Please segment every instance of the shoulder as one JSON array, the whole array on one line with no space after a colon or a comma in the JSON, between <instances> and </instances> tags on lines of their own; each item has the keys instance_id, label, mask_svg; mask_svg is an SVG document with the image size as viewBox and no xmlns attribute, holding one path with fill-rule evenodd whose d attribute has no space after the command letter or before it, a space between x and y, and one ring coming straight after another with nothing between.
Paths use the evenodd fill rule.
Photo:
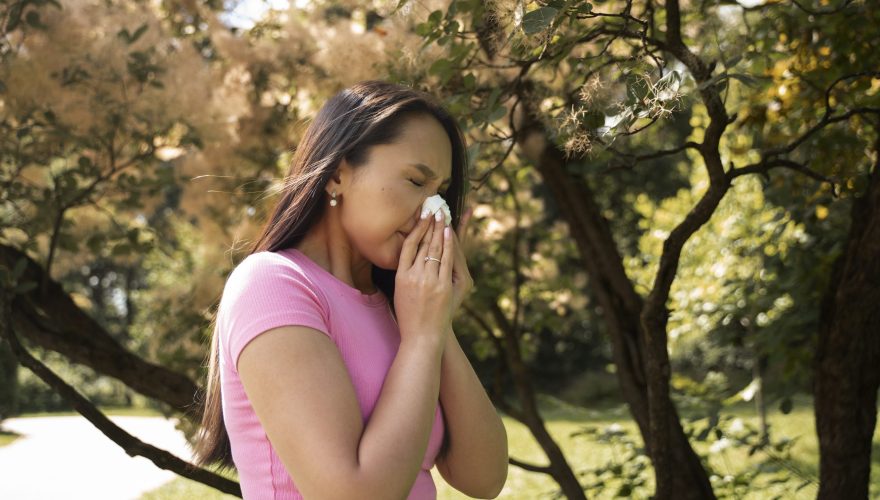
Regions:
<instances>
[{"instance_id":1,"label":"shoulder","mask_svg":"<svg viewBox=\"0 0 880 500\"><path fill-rule=\"evenodd\" d=\"M258 289L273 293L288 293L294 291L309 292L324 306L329 305L316 279L309 273L307 268L299 264L290 254L283 252L260 251L246 256L231 272L227 280L224 291L224 296L245 290Z\"/></svg>"},{"instance_id":2,"label":"shoulder","mask_svg":"<svg viewBox=\"0 0 880 500\"><path fill-rule=\"evenodd\" d=\"M222 293L218 314L225 318L237 316L252 317L256 315L279 315L282 311L307 309L315 311L329 323L331 305L319 282L310 275L307 268L299 264L287 252L271 252L265 251L251 254L244 258L233 270L228 277Z\"/></svg>"},{"instance_id":3,"label":"shoulder","mask_svg":"<svg viewBox=\"0 0 880 500\"><path fill-rule=\"evenodd\" d=\"M325 294L308 274L306 269L285 253L271 252L258 252L246 256L230 273L223 291L218 310L217 319L221 343L229 348L228 359L237 361L238 357L245 345L262 333L276 327L292 325L308 326L330 336L330 308Z\"/></svg>"},{"instance_id":4,"label":"shoulder","mask_svg":"<svg viewBox=\"0 0 880 500\"><path fill-rule=\"evenodd\" d=\"M280 272L301 277L307 279L305 269L285 253L268 251L260 251L248 255L240 262L234 268L229 277L229 281L244 280L253 279L254 276L259 276L271 275Z\"/></svg>"}]
</instances>

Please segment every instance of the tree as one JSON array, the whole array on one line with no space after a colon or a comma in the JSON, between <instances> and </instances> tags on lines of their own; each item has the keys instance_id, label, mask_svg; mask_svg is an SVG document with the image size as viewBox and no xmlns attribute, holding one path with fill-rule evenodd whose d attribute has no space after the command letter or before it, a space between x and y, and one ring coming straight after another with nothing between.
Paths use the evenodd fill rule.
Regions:
<instances>
[{"instance_id":1,"label":"tree","mask_svg":"<svg viewBox=\"0 0 880 500\"><path fill-rule=\"evenodd\" d=\"M658 497L713 498L703 462L692 449L670 396L669 331L682 326L674 290L689 259L687 246L713 225L725 199L746 200L753 178L764 179L764 198L792 214L817 213L814 200L836 217L853 201L854 224L823 310L816 401L823 456L823 484L860 494L876 411L869 398L837 397L823 387L875 388L871 309L875 176L863 150L876 151L876 38L853 40L845 36L854 19L872 19L867 7L847 1L832 9L773 3L745 8L725 2L706 4L559 1L537 2L400 2L383 10L345 1L267 14L246 30L223 25L213 3L171 2L160 7L82 0L63 5L28 1L8 4L0 53L2 202L0 257L6 270L4 332L21 363L43 376L129 449L165 459L122 436L27 352L28 345L43 347L118 379L174 411L193 417L193 394L199 390L207 322L225 277L266 209L301 123L325 98L348 83L380 74L393 81L412 82L441 97L469 133L475 192L496 235L481 234L492 259L473 255L478 288L461 329L499 370L498 381L511 380L514 392L493 391L498 405L527 424L551 460L548 467L511 460L526 469L551 474L569 498L584 496L577 477L546 429L536 403L533 368L537 331L583 342L578 324L598 318L610 343L620 387L654 464ZM782 278L765 285L808 305L815 294L799 294L786 263L739 257L755 269L776 266ZM650 220L636 205L660 205L684 188L689 208L667 221ZM861 368L841 371L842 354L860 352ZM790 346L798 341L787 327L779 356L801 356ZM857 409L858 426L839 420L843 409ZM861 454L841 459L840 451L859 443ZM639 246L662 225L663 240ZM842 231L822 235L829 248ZM734 304L733 315L753 313ZM566 297L582 298L564 308ZM749 334L760 344L761 330ZM817 222L809 231L828 230Z\"/></svg>"},{"instance_id":2,"label":"tree","mask_svg":"<svg viewBox=\"0 0 880 500\"><path fill-rule=\"evenodd\" d=\"M874 49L863 42L837 44L837 37L819 37L819 44L801 44L803 58L834 54L842 59L855 52L865 57L852 60L862 71L826 74L827 85L816 84L809 76L798 75L802 85L816 87L811 94L790 103L797 116L782 116L770 123L778 108L758 106L764 89L773 89L774 63L787 54L774 52L774 43L795 20L809 24L810 43L830 16L870 17L862 7L846 2L838 8L816 11L798 3L788 8L775 3L748 8L704 4L683 9L678 1L667 1L662 9L651 3L603 2L600 13L588 2L548 1L537 4L453 2L448 9L434 11L419 28L428 45L436 42L445 52L427 71L453 102L474 99L495 119L510 118L501 140L514 139L525 157L538 169L570 227L603 310L607 332L612 339L621 386L647 445L654 465L658 497L713 497L705 472L686 439L669 396L668 303L685 244L709 220L738 177L785 169L837 188L828 168L844 178L863 179L866 170L810 167L804 160L807 146L824 133L854 138L853 131L839 131L831 125L876 115L865 89ZM639 295L626 275L621 256L587 175L577 175L571 158L580 159L594 147L606 153L593 162L609 164L607 169L643 167L661 158L694 152L693 161L707 172L708 186L689 212L666 236L651 289ZM659 125L678 103L689 103L681 95L698 97L692 106L705 109L707 124L684 141L670 141L674 146L641 152L636 137ZM594 102L595 79L620 82L621 95L610 102ZM729 112L728 97L757 103L743 118ZM853 99L838 107L834 86L853 81ZM735 158L728 151L741 135L751 140L752 148ZM845 198L857 191L848 180ZM742 14L742 23L732 22L734 13ZM799 129L803 121L809 124L805 133ZM670 135L658 133L652 137L666 139ZM873 430L873 419L864 422Z\"/></svg>"}]
</instances>

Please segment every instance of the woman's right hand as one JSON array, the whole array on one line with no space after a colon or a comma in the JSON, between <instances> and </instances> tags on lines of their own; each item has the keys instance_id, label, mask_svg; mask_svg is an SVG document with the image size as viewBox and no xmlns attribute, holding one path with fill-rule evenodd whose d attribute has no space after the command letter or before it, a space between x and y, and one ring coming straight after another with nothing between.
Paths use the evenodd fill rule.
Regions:
<instances>
[{"instance_id":1,"label":"woman's right hand","mask_svg":"<svg viewBox=\"0 0 880 500\"><path fill-rule=\"evenodd\" d=\"M440 342L451 325L452 319L452 271L454 254L452 237L444 237L445 222L430 216L421 220L405 239L399 261L395 281L394 305L402 340L411 336L431 336ZM428 256L440 259L440 263L434 260L424 261Z\"/></svg>"}]
</instances>

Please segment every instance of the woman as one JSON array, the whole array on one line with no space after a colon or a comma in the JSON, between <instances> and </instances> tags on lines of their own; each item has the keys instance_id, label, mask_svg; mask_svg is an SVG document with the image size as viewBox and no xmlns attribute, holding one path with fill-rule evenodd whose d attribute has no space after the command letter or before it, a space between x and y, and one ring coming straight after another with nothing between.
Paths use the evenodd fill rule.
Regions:
<instances>
[{"instance_id":1,"label":"woman","mask_svg":"<svg viewBox=\"0 0 880 500\"><path fill-rule=\"evenodd\" d=\"M450 321L473 284L457 237L468 217L461 217L467 183L466 143L454 119L429 95L404 86L367 80L338 93L321 108L296 150L281 199L251 253L237 265L227 280L216 316L203 421L196 452L200 465L219 463L237 468L244 498L370 499L436 499L436 490L429 471L434 464L446 482L469 496L494 499L503 487L507 472L507 432L455 337ZM421 217L424 200L438 194L448 202L453 227L445 227L444 217Z\"/></svg>"}]
</instances>

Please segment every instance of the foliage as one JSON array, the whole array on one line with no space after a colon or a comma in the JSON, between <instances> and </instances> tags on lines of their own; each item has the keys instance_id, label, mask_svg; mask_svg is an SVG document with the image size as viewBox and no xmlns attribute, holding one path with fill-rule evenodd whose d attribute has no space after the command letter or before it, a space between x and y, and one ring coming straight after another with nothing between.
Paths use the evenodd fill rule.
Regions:
<instances>
[{"instance_id":1,"label":"foliage","mask_svg":"<svg viewBox=\"0 0 880 500\"><path fill-rule=\"evenodd\" d=\"M615 1L314 2L307 7L268 11L247 28L224 25L221 2L7 1L0 9L6 22L0 44L0 242L34 255L84 310L127 347L150 360L201 380L210 319L224 280L265 219L303 126L326 97L353 81L376 77L410 84L438 95L467 132L472 166L475 249L468 258L477 285L469 302L482 313L495 304L517 332L520 350L537 387L551 391L605 369L612 359L600 306L590 290L593 284L558 205L529 160L530 142L516 148L512 131L525 104L536 110L550 140L565 153L569 174L591 187L635 290L644 297L653 285L664 242L708 188L705 166L694 148L652 157L649 153L703 140L711 124L700 91L718 88L733 119L718 145L726 167L736 168L758 162L766 151L783 147L833 112L879 104L878 11L853 1L833 15L813 15L793 4L772 2L755 10L718 1L689 6L682 19L684 43L714 67L710 80L698 85L690 71L670 56L647 50L648 40L627 35L600 40L597 29L636 30L649 14L642 5ZM795 489L812 477L781 465L797 442L775 435L758 449L751 429L724 414L753 387L755 366L768 365L763 378L767 398L789 410L795 394L809 388L819 300L848 224L850 199L863 190L877 130L865 116L857 115L813 133L789 154L816 174L782 170L738 178L708 222L690 238L679 262L668 305L674 396L681 409L702 415L684 422L696 448L715 446L703 458L746 450L762 459L753 471L725 472L706 460L718 494L734 496L769 477ZM620 455L585 469L586 490L644 495L651 488L636 435L627 426L583 433ZM499 325L486 327L467 315L457 318L456 330L487 386L497 376ZM51 354L39 354L98 403L124 403L131 393ZM30 374L22 374L19 399L34 409L62 407ZM9 364L0 343L0 367ZM849 36L857 25L866 36Z\"/></svg>"}]
</instances>

